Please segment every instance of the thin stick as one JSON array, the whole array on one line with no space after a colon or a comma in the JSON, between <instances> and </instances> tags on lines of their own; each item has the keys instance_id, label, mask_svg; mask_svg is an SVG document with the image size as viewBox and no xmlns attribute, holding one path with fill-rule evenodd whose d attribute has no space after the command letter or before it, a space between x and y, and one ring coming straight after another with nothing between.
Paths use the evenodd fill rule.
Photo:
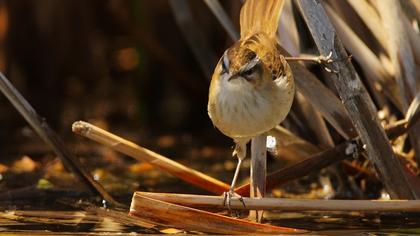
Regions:
<instances>
[{"instance_id":1,"label":"thin stick","mask_svg":"<svg viewBox=\"0 0 420 236\"><path fill-rule=\"evenodd\" d=\"M338 60L331 64L338 73L331 73L330 76L336 87L341 99L350 115L360 136L362 141L366 146L368 156L377 169L381 180L392 198L409 199L415 199L416 197L412 190L410 185L406 178L403 174L403 170L391 147L384 131L379 122L376 109L369 95L361 82L351 62ZM338 38L334 28L321 4L315 0L298 0L299 7L317 46L321 54L327 54L333 51L333 59L343 58L347 58L347 54L341 42Z\"/></svg>"},{"instance_id":2,"label":"thin stick","mask_svg":"<svg viewBox=\"0 0 420 236\"><path fill-rule=\"evenodd\" d=\"M137 145L134 143L124 139L106 131L86 122L80 121L73 123L73 132L93 140L134 158L139 161L145 161L156 167L173 175L187 182L216 194L221 194L229 190L229 185L209 176L180 164L180 163L174 161L152 151Z\"/></svg>"},{"instance_id":3,"label":"thin stick","mask_svg":"<svg viewBox=\"0 0 420 236\"><path fill-rule=\"evenodd\" d=\"M0 71L0 90L12 104L15 108L30 125L38 135L56 154L61 160L66 168L77 176L88 189L93 193L100 196L110 204L116 206L122 207L125 206L113 199L101 185L92 178L88 171L83 168L83 166L77 157L76 157L68 150L59 137L49 126L45 119L39 116L33 107L29 103Z\"/></svg>"},{"instance_id":4,"label":"thin stick","mask_svg":"<svg viewBox=\"0 0 420 236\"><path fill-rule=\"evenodd\" d=\"M266 135L262 134L252 139L251 148L251 155L250 178L250 198L262 198L265 196L266 188ZM250 211L250 218L257 222L261 222L263 214L263 211Z\"/></svg>"},{"instance_id":5,"label":"thin stick","mask_svg":"<svg viewBox=\"0 0 420 236\"><path fill-rule=\"evenodd\" d=\"M215 234L247 234L273 234L296 233L301 233L305 231L301 230L270 225L261 224L245 220L233 218L205 211L187 207L154 199L135 193L132 202L129 215L137 217L144 221L150 222L150 223L172 227L189 231L197 231Z\"/></svg>"},{"instance_id":6,"label":"thin stick","mask_svg":"<svg viewBox=\"0 0 420 236\"><path fill-rule=\"evenodd\" d=\"M362 211L366 212L370 211L387 212L420 212L420 200L324 200L302 199L292 199L270 198L256 199L244 197L245 208L239 199L232 199L231 206L232 209L243 210L265 210L298 211ZM211 208L226 209L227 207L223 205L223 197L215 196L196 195L188 194L173 194L161 193L139 192L134 192L132 205L134 205L138 197L142 196L158 200L181 205L196 208Z\"/></svg>"}]
</instances>

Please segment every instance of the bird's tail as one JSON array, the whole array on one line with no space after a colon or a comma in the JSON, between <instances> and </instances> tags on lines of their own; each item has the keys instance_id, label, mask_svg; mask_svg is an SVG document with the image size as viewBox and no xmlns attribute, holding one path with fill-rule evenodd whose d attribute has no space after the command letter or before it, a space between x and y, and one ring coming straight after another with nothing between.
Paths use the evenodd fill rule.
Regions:
<instances>
[{"instance_id":1,"label":"bird's tail","mask_svg":"<svg viewBox=\"0 0 420 236\"><path fill-rule=\"evenodd\" d=\"M241 39L244 39L254 34L259 33L264 33L270 36L274 36L277 30L280 14L285 0L247 0L243 6L241 10L240 17Z\"/></svg>"}]
</instances>

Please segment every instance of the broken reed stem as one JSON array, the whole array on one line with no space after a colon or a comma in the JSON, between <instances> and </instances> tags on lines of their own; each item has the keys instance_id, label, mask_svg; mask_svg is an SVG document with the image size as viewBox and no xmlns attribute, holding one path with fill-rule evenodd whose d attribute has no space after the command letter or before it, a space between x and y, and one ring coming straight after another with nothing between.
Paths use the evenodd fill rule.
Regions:
<instances>
[{"instance_id":1,"label":"broken reed stem","mask_svg":"<svg viewBox=\"0 0 420 236\"><path fill-rule=\"evenodd\" d=\"M268 198L256 199L244 197L245 207L239 199L234 198L231 202L231 208L237 210L265 210L298 211L361 211L366 212L370 211L383 212L420 212L420 200L328 200L306 199L294 199ZM151 192L134 192L132 204L135 204L136 199L141 196L157 200L194 208L207 208L228 209L223 203L223 197L217 196L213 196L186 194L151 193Z\"/></svg>"},{"instance_id":2,"label":"broken reed stem","mask_svg":"<svg viewBox=\"0 0 420 236\"><path fill-rule=\"evenodd\" d=\"M358 152L363 150L362 144L359 137L355 139L345 142L323 151L310 156L310 157L290 166L285 167L268 175L266 181L266 190L270 190L275 187L290 181L300 178L309 174L314 171L320 170L332 164L346 159L350 157L357 156ZM391 140L396 138L406 133L409 128L406 120L400 120L385 129L386 133ZM235 192L243 196L249 196L250 192L250 184L248 183L235 189Z\"/></svg>"},{"instance_id":3,"label":"broken reed stem","mask_svg":"<svg viewBox=\"0 0 420 236\"><path fill-rule=\"evenodd\" d=\"M89 172L85 170L82 164L76 156L75 156L68 150L59 137L50 127L44 118L40 117L35 110L29 103L0 71L0 89L1 91L29 124L43 141L53 150L63 163L63 164L70 172L74 173L91 192L101 197L111 205L119 207L124 207L124 205L115 201L100 184L92 178Z\"/></svg>"},{"instance_id":4,"label":"broken reed stem","mask_svg":"<svg viewBox=\"0 0 420 236\"><path fill-rule=\"evenodd\" d=\"M144 161L185 181L186 182L216 194L221 194L229 190L229 185L205 174L185 166L181 164L152 151L137 145L134 143L117 136L84 121L79 121L74 123L73 124L73 132L93 140L131 157L139 161Z\"/></svg>"},{"instance_id":5,"label":"broken reed stem","mask_svg":"<svg viewBox=\"0 0 420 236\"><path fill-rule=\"evenodd\" d=\"M403 174L403 170L391 147L383 129L380 124L377 117L377 112L369 95L360 80L354 68L348 60L342 60L348 56L341 42L338 38L334 28L320 2L315 0L299 0L298 5L319 50L322 55L327 55L332 52L334 61L331 65L332 69L339 73L331 73L330 78L336 86L339 95L351 117L360 136L362 141L366 146L366 150L369 158L375 166L382 181L392 198L409 199L415 199L416 197L412 190L410 185L406 178Z\"/></svg>"},{"instance_id":6,"label":"broken reed stem","mask_svg":"<svg viewBox=\"0 0 420 236\"><path fill-rule=\"evenodd\" d=\"M325 151L316 154L308 158L293 165L283 168L268 175L266 181L266 185L267 191L286 182L297 179L301 177L305 176L313 171L322 169L334 163L345 159L354 155L354 154L358 149L358 145L351 141L346 142ZM239 187L234 191L243 196L249 196L250 187L249 183Z\"/></svg>"},{"instance_id":7,"label":"broken reed stem","mask_svg":"<svg viewBox=\"0 0 420 236\"><path fill-rule=\"evenodd\" d=\"M251 148L251 154L250 177L250 198L264 198L266 191L266 158L267 154L266 149L266 134L262 134L252 139ZM251 219L257 222L261 222L263 214L263 211L250 211L249 215Z\"/></svg>"}]
</instances>

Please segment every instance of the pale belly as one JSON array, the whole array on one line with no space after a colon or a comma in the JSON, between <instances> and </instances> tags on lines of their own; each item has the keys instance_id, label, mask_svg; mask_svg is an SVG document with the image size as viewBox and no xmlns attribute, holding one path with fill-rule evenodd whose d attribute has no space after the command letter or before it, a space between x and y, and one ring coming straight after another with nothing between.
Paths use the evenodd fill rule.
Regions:
<instances>
[{"instance_id":1,"label":"pale belly","mask_svg":"<svg viewBox=\"0 0 420 236\"><path fill-rule=\"evenodd\" d=\"M294 93L294 85L292 84L278 86L274 85L269 89L263 90L267 92L258 92L254 90L243 90L225 91L221 90L214 100L209 102L208 112L214 124L221 132L230 137L235 139L240 138L251 138L270 130L283 121L289 112L292 104Z\"/></svg>"}]
</instances>

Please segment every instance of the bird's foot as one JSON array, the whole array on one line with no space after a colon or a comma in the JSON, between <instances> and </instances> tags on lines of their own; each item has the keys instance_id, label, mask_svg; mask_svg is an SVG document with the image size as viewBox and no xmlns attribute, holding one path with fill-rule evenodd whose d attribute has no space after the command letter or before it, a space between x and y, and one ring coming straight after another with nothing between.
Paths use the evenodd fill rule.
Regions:
<instances>
[{"instance_id":1,"label":"bird's foot","mask_svg":"<svg viewBox=\"0 0 420 236\"><path fill-rule=\"evenodd\" d=\"M330 64L334 62L334 60L332 58L333 52L331 51L327 56L321 55L317 57L318 63L320 65L328 72L331 73L338 73L338 71L330 67Z\"/></svg>"},{"instance_id":2,"label":"bird's foot","mask_svg":"<svg viewBox=\"0 0 420 236\"><path fill-rule=\"evenodd\" d=\"M227 207L230 213L232 212L231 203L232 199L238 199L242 204L245 209L246 206L242 196L234 192L232 189L228 191L223 193L223 205Z\"/></svg>"},{"instance_id":3,"label":"bird's foot","mask_svg":"<svg viewBox=\"0 0 420 236\"><path fill-rule=\"evenodd\" d=\"M350 55L344 58L340 58L333 60L332 57L333 53L332 51L326 56L324 56L322 55L318 57L318 63L328 72L337 74L339 71L335 69L333 69L330 65L334 62L349 60L349 62L352 58L352 55Z\"/></svg>"}]
</instances>

